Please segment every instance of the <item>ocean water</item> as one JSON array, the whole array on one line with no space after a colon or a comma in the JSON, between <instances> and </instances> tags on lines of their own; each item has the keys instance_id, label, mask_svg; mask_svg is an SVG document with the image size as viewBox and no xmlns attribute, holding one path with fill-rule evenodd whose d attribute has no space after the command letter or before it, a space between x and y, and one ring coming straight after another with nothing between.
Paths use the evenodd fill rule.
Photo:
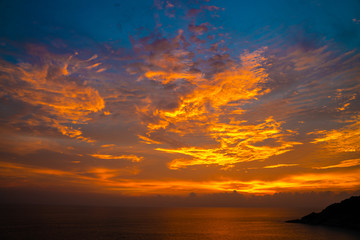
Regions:
<instances>
[{"instance_id":1,"label":"ocean water","mask_svg":"<svg viewBox=\"0 0 360 240\"><path fill-rule=\"evenodd\" d=\"M308 210L300 209L248 208L137 208L103 207L47 206L1 206L0 211L0 239L50 239L118 239L141 240L229 240L237 239L262 240L283 240L287 239L298 240L360 240L360 232L326 227L287 223L283 221L296 218L308 213Z\"/></svg>"}]
</instances>

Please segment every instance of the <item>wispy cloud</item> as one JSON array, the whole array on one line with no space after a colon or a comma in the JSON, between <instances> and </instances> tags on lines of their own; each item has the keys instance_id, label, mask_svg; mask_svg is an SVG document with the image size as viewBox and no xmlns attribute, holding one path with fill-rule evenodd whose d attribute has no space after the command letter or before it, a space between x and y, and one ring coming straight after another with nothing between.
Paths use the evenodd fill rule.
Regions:
<instances>
[{"instance_id":1,"label":"wispy cloud","mask_svg":"<svg viewBox=\"0 0 360 240\"><path fill-rule=\"evenodd\" d=\"M182 58L175 62L167 60L157 62L156 65L164 70L155 72L149 69L143 75L148 79L158 81L164 84L190 84L192 90L180 95L174 109L160 109L152 100L148 99L148 103L138 110L140 116L142 116L148 129L147 138L159 143L159 139L151 138L164 130L181 137L191 134L200 134L215 141L219 145L210 148L201 146L185 147L175 149L167 148L157 148L157 150L169 153L182 154L193 158L176 158L169 164L169 168L174 169L183 168L187 166L215 164L222 166L232 166L237 163L249 161L264 160L272 156L281 154L291 150L293 146L300 143L292 141L286 141L285 138L292 133L283 130L280 123L270 117L257 124L252 124L244 120L237 120L245 110L241 109L243 105L252 101L256 101L258 97L270 91L262 86L268 79L264 66L266 59L263 55L265 48L252 52L246 52L240 56L240 62L230 64L224 69L207 78L202 74L191 71L191 66L196 64L189 59L185 61L184 57L189 53L185 50L176 50L172 57L167 54L159 54L160 59ZM265 139L272 139L272 143L265 143Z\"/></svg>"},{"instance_id":2,"label":"wispy cloud","mask_svg":"<svg viewBox=\"0 0 360 240\"><path fill-rule=\"evenodd\" d=\"M352 167L360 165L360 159L352 159L348 160L344 160L342 161L338 164L332 165L321 167L312 167L315 169L326 169L337 168L341 168Z\"/></svg>"},{"instance_id":3,"label":"wispy cloud","mask_svg":"<svg viewBox=\"0 0 360 240\"><path fill-rule=\"evenodd\" d=\"M355 152L360 150L360 116L355 116L346 122L346 126L342 128L330 130L323 130L311 133L312 134L320 135L322 137L315 138L312 143L321 144L328 150L336 152Z\"/></svg>"},{"instance_id":4,"label":"wispy cloud","mask_svg":"<svg viewBox=\"0 0 360 240\"><path fill-rule=\"evenodd\" d=\"M101 159L120 159L131 160L133 162L138 162L142 160L142 157L139 157L135 155L118 155L102 154L90 154L90 156Z\"/></svg>"},{"instance_id":5,"label":"wispy cloud","mask_svg":"<svg viewBox=\"0 0 360 240\"><path fill-rule=\"evenodd\" d=\"M193 165L202 165L216 164L222 166L234 166L234 164L242 162L257 161L264 160L272 156L279 155L291 150L293 146L301 143L293 142L288 142L282 139L286 138L286 133L282 133L282 129L280 128L280 124L269 118L264 123L256 125L248 125L243 123L223 124L215 124L209 127L210 133L215 140L220 143L220 147L208 148L199 148L195 147L176 149L163 149L159 148L156 150L172 153L178 153L193 157L192 159L188 159L184 158L180 159L175 159L168 165L172 169L176 169ZM269 139L273 139L273 142L264 143Z\"/></svg>"},{"instance_id":6,"label":"wispy cloud","mask_svg":"<svg viewBox=\"0 0 360 240\"><path fill-rule=\"evenodd\" d=\"M272 168L287 167L297 166L300 164L275 164L277 165L272 165L264 166L264 168Z\"/></svg>"},{"instance_id":7,"label":"wispy cloud","mask_svg":"<svg viewBox=\"0 0 360 240\"><path fill-rule=\"evenodd\" d=\"M85 186L87 190L96 187L102 191L119 191L131 195L143 195L163 193L168 194L180 194L192 192L204 193L224 191L229 192L235 191L258 194L270 194L281 191L288 191L295 190L299 191L320 190L357 190L360 173L358 168L350 172L342 173L338 172L332 173L304 174L291 176L270 181L258 180L241 181L237 180L222 180L200 181L178 180L170 180L164 181L160 179L128 179L123 177L127 175L137 175L139 171L135 168L113 169L100 167L87 169L86 171L78 172L65 171L46 168L39 168L26 165L0 162L0 171L2 176L13 177L27 177L29 186L45 186L42 177L51 175L56 178L53 180L58 184L64 184L75 187ZM344 181L337 181L341 179Z\"/></svg>"},{"instance_id":8,"label":"wispy cloud","mask_svg":"<svg viewBox=\"0 0 360 240\"><path fill-rule=\"evenodd\" d=\"M21 62L16 65L5 61L0 67L2 74L2 95L9 95L13 100L21 101L36 108L38 111L25 121L21 119L15 120L24 124L34 126L39 125L43 125L55 128L63 135L85 141L91 142L92 140L82 136L82 131L78 128L74 128L69 124L83 124L90 120L89 114L99 112L105 107L105 102L96 89L86 85L86 82L78 82L77 78L74 76L82 64L87 65L79 60L75 59L75 55L68 56L51 54L45 48L37 46L31 46L29 51L36 55L43 60L38 63Z\"/></svg>"}]
</instances>

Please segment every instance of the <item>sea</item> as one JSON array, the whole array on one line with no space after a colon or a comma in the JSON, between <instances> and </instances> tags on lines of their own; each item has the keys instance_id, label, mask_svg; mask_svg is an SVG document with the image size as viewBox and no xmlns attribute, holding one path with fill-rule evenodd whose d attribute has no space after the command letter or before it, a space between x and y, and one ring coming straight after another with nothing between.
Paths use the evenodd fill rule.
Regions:
<instances>
[{"instance_id":1,"label":"sea","mask_svg":"<svg viewBox=\"0 0 360 240\"><path fill-rule=\"evenodd\" d=\"M298 218L309 213L307 209L261 208L154 208L74 206L41 206L37 205L17 206L0 206L0 240L15 239L35 239L40 240L47 239L51 240L62 239L66 240L95 239L163 240L232 240L239 239L262 240L360 240L360 232L336 228L289 223L284 222L288 220Z\"/></svg>"}]
</instances>

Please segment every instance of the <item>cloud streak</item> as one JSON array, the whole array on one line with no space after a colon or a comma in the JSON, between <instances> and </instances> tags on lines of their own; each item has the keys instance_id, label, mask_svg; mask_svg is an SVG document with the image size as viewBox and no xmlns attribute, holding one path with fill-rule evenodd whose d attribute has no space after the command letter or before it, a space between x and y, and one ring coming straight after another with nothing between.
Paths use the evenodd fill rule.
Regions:
<instances>
[{"instance_id":1,"label":"cloud streak","mask_svg":"<svg viewBox=\"0 0 360 240\"><path fill-rule=\"evenodd\" d=\"M359 146L360 136L360 116L355 116L347 121L345 127L339 129L327 130L323 130L310 134L316 134L322 136L314 139L313 143L318 144L323 144L327 150L335 152L356 152L360 150L360 144Z\"/></svg>"},{"instance_id":2,"label":"cloud streak","mask_svg":"<svg viewBox=\"0 0 360 240\"><path fill-rule=\"evenodd\" d=\"M312 167L315 169L325 169L338 168L342 168L358 166L360 165L360 159L352 159L348 160L344 160L342 161L338 164L332 165L321 167Z\"/></svg>"},{"instance_id":3,"label":"cloud streak","mask_svg":"<svg viewBox=\"0 0 360 240\"><path fill-rule=\"evenodd\" d=\"M295 189L298 191L321 190L338 189L357 190L359 180L359 169L349 172L339 173L301 174L271 181L255 180L246 181L230 180L193 181L173 180L166 181L149 179L127 179L123 176L138 174L138 170L129 168L120 169L98 168L91 168L86 171L80 172L63 171L59 170L43 168L37 168L24 165L2 162L0 165L0 171L3 176L13 177L17 178L21 172L23 177L28 179L30 185L40 186L44 187L43 177L50 175L56 177L54 181L58 184L66 184L74 187L87 186L88 189L97 186L98 190L107 191L120 191L132 195L148 195L160 193L165 194L171 193L177 195L194 191L201 193L217 192L221 191L230 192L236 191L241 192L259 194L270 194L282 191L291 191ZM342 183L336 179L344 179Z\"/></svg>"},{"instance_id":4,"label":"cloud streak","mask_svg":"<svg viewBox=\"0 0 360 240\"><path fill-rule=\"evenodd\" d=\"M140 162L142 159L142 157L139 157L135 155L118 155L102 154L91 154L90 156L101 159L120 159L131 160L133 162Z\"/></svg>"}]
</instances>

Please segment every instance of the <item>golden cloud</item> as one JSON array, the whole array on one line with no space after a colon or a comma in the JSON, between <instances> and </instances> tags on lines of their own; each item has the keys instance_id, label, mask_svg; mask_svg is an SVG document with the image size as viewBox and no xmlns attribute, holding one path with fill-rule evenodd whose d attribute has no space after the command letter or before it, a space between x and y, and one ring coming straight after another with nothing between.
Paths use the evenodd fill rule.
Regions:
<instances>
[{"instance_id":1,"label":"golden cloud","mask_svg":"<svg viewBox=\"0 0 360 240\"><path fill-rule=\"evenodd\" d=\"M339 129L329 130L324 130L308 133L311 134L316 134L322 137L316 138L311 142L317 144L321 144L328 150L335 152L353 152L360 151L360 115L356 115L351 120L347 121L348 125L344 127Z\"/></svg>"},{"instance_id":2,"label":"golden cloud","mask_svg":"<svg viewBox=\"0 0 360 240\"><path fill-rule=\"evenodd\" d=\"M215 124L209 128L210 135L220 144L220 147L207 149L203 148L190 147L186 147L179 149L169 149L157 148L156 150L172 153L178 153L193 157L191 159L176 159L169 163L169 168L176 169L192 165L203 165L216 164L222 166L228 166L240 162L259 161L264 160L272 156L279 155L291 150L293 146L301 143L293 142L287 142L283 139L287 133L283 133L279 123L270 118L263 123L255 125L244 125L244 123L232 124ZM269 139L274 139L273 146L265 145L257 145Z\"/></svg>"},{"instance_id":3,"label":"golden cloud","mask_svg":"<svg viewBox=\"0 0 360 240\"><path fill-rule=\"evenodd\" d=\"M47 168L42 168L19 164L0 162L0 172L2 176L17 178L26 178L28 185L34 184L43 186L42 176L51 176L55 177L55 181L60 184L71 184L74 188L78 185L82 185L88 188L94 188L98 191L120 191L124 194L129 195L134 195L139 194L143 195L150 194L173 194L177 195L194 191L201 193L222 192L231 192L235 190L239 192L259 194L272 194L277 192L298 191L309 191L330 190L334 191L353 190L357 190L360 182L360 168L345 172L311 173L288 176L288 177L268 181L260 180L254 180L244 181L231 179L225 180L199 181L175 180L169 179L163 180L159 179L155 180L149 179L132 179L122 178L126 175L133 175L139 172L137 168L131 168L115 169L98 167L79 172L64 171ZM20 181L16 181L17 186L24 183ZM342 182L337 180L342 178Z\"/></svg>"},{"instance_id":4,"label":"golden cloud","mask_svg":"<svg viewBox=\"0 0 360 240\"><path fill-rule=\"evenodd\" d=\"M344 160L342 161L338 164L332 165L321 167L312 167L315 169L324 169L337 168L341 168L352 167L360 165L360 159L352 159L348 160Z\"/></svg>"},{"instance_id":5,"label":"golden cloud","mask_svg":"<svg viewBox=\"0 0 360 240\"><path fill-rule=\"evenodd\" d=\"M140 162L143 158L144 157L139 157L135 155L118 155L102 154L90 154L90 156L101 159L122 159L131 160L133 162Z\"/></svg>"},{"instance_id":6,"label":"golden cloud","mask_svg":"<svg viewBox=\"0 0 360 240\"><path fill-rule=\"evenodd\" d=\"M272 168L287 167L297 166L300 164L278 164L274 165L264 166L264 168Z\"/></svg>"},{"instance_id":7,"label":"golden cloud","mask_svg":"<svg viewBox=\"0 0 360 240\"><path fill-rule=\"evenodd\" d=\"M84 141L93 141L82 136L81 130L69 126L66 124L81 124L85 123L90 119L89 114L101 111L105 106L105 102L99 94L97 90L89 86L76 82L72 75L76 73L80 68L81 61L73 58L73 56L68 57L55 55L49 53L44 49L39 53L44 60L40 64L20 63L16 65L6 62L0 65L0 71L3 72L1 85L2 87L1 95L8 94L13 98L36 107L40 107L41 111L34 114L32 119L28 120L33 123L46 124L55 128L64 135ZM97 67L92 64L92 68Z\"/></svg>"},{"instance_id":8,"label":"golden cloud","mask_svg":"<svg viewBox=\"0 0 360 240\"><path fill-rule=\"evenodd\" d=\"M211 138L217 142L219 146L213 147L198 147L192 146L173 149L169 148L157 148L157 150L169 153L181 154L192 158L181 158L175 159L168 164L169 168L176 169L194 165L202 165L215 164L225 167L241 162L265 160L270 157L284 153L291 150L293 146L301 143L284 140L295 132L285 131L281 128L281 123L270 117L255 124L251 124L244 120L241 120L241 116L245 111L242 106L249 101L253 101L270 90L264 89L263 84L267 81L268 75L263 66L266 60L263 54L266 47L253 52L246 52L240 56L241 64L233 64L223 71L217 73L210 79L205 79L201 74L188 72L184 66L178 68L181 72L168 72L160 72L146 71L144 76L165 84L176 80L180 78L192 83L195 87L193 91L180 97L178 107L170 110L159 109L150 99L146 99L146 104L138 109L139 114L145 116L153 121L144 122L148 129L147 137L140 137L149 144L159 143L158 139L151 139L152 134L162 130L181 136L196 134Z\"/></svg>"}]
</instances>

